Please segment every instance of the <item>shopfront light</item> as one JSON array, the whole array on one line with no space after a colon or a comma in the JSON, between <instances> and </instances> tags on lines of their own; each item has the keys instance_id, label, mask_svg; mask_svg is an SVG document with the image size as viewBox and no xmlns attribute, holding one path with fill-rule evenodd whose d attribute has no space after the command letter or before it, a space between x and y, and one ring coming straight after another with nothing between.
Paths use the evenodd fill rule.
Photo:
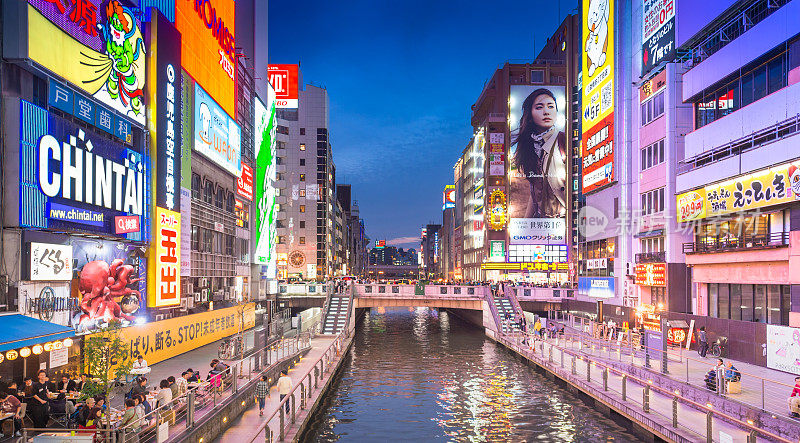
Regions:
<instances>
[{"instance_id":1,"label":"shopfront light","mask_svg":"<svg viewBox=\"0 0 800 443\"><path fill-rule=\"evenodd\" d=\"M5 355L6 359L10 361L16 360L16 359L19 355L17 351L13 350L9 350L11 351L7 351Z\"/></svg>"},{"instance_id":2,"label":"shopfront light","mask_svg":"<svg viewBox=\"0 0 800 443\"><path fill-rule=\"evenodd\" d=\"M26 347L24 348L23 348L19 351L19 355L24 358L27 358L31 353L31 349ZM11 360L10 357L9 360Z\"/></svg>"},{"instance_id":3,"label":"shopfront light","mask_svg":"<svg viewBox=\"0 0 800 443\"><path fill-rule=\"evenodd\" d=\"M36 345L34 345L32 349L33 354L38 355L39 355L43 352L43 348L42 345L38 344Z\"/></svg>"},{"instance_id":4,"label":"shopfront light","mask_svg":"<svg viewBox=\"0 0 800 443\"><path fill-rule=\"evenodd\" d=\"M49 342L44 344L44 351L49 352L53 350L53 343L51 342Z\"/></svg>"},{"instance_id":5,"label":"shopfront light","mask_svg":"<svg viewBox=\"0 0 800 443\"><path fill-rule=\"evenodd\" d=\"M52 343L52 350L58 350L62 348L63 346L62 342L58 341L56 341Z\"/></svg>"},{"instance_id":6,"label":"shopfront light","mask_svg":"<svg viewBox=\"0 0 800 443\"><path fill-rule=\"evenodd\" d=\"M67 338L62 342L64 347L70 347L73 345L73 341L71 338Z\"/></svg>"}]
</instances>

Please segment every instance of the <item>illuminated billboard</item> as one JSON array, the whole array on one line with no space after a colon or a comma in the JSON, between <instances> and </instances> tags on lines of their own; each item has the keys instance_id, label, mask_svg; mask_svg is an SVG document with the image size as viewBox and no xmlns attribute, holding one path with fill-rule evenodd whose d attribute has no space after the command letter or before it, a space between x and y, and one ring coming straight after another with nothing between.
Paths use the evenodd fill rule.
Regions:
<instances>
[{"instance_id":1,"label":"illuminated billboard","mask_svg":"<svg viewBox=\"0 0 800 443\"><path fill-rule=\"evenodd\" d=\"M800 200L800 162L790 162L770 168L739 176L721 183L707 185L702 188L677 195L677 222L685 222L703 219L709 217L717 217L728 214L794 202Z\"/></svg>"},{"instance_id":2,"label":"illuminated billboard","mask_svg":"<svg viewBox=\"0 0 800 443\"><path fill-rule=\"evenodd\" d=\"M276 108L280 109L285 108L298 108L299 102L299 65L293 64L270 64L268 67L268 74L269 82L274 89L276 98Z\"/></svg>"},{"instance_id":3,"label":"illuminated billboard","mask_svg":"<svg viewBox=\"0 0 800 443\"><path fill-rule=\"evenodd\" d=\"M241 128L205 91L199 84L195 84L194 111L194 149L236 177L240 175L242 169L241 164Z\"/></svg>"},{"instance_id":4,"label":"illuminated billboard","mask_svg":"<svg viewBox=\"0 0 800 443\"><path fill-rule=\"evenodd\" d=\"M375 248L378 249L384 249L386 246L386 240L376 240L375 243Z\"/></svg>"},{"instance_id":5,"label":"illuminated billboard","mask_svg":"<svg viewBox=\"0 0 800 443\"><path fill-rule=\"evenodd\" d=\"M666 281L667 267L665 263L647 263L645 264L637 264L635 267L635 284L647 286L666 286Z\"/></svg>"},{"instance_id":6,"label":"illuminated billboard","mask_svg":"<svg viewBox=\"0 0 800 443\"><path fill-rule=\"evenodd\" d=\"M277 227L277 213L275 183L277 176L276 159L276 131L274 90L268 85L268 97L266 107L257 97L255 101L254 144L256 158L255 179L254 185L255 189L256 221L255 219L256 242L254 250L254 263L267 265L267 278L275 278L277 269L276 257Z\"/></svg>"},{"instance_id":7,"label":"illuminated billboard","mask_svg":"<svg viewBox=\"0 0 800 443\"><path fill-rule=\"evenodd\" d=\"M175 26L182 35L181 55L184 68L191 77L208 92L230 117L236 117L236 83L235 4L234 0L177 0L175 6Z\"/></svg>"},{"instance_id":8,"label":"illuminated billboard","mask_svg":"<svg viewBox=\"0 0 800 443\"><path fill-rule=\"evenodd\" d=\"M443 192L443 210L456 207L456 189L455 185L446 185Z\"/></svg>"},{"instance_id":9,"label":"illuminated billboard","mask_svg":"<svg viewBox=\"0 0 800 443\"><path fill-rule=\"evenodd\" d=\"M509 127L510 131L509 168L508 178L509 182L508 223L510 244L540 244L565 243L562 232L560 240L548 241L549 235L542 235L543 224L564 226L567 202L566 182L567 164L567 146L565 133L566 117L565 87L559 86L511 85L509 100Z\"/></svg>"},{"instance_id":10,"label":"illuminated billboard","mask_svg":"<svg viewBox=\"0 0 800 443\"><path fill-rule=\"evenodd\" d=\"M242 166L242 174L238 177L236 189L237 189L237 194L246 199L252 202L253 198L253 171L251 167L243 163Z\"/></svg>"},{"instance_id":11,"label":"illuminated billboard","mask_svg":"<svg viewBox=\"0 0 800 443\"><path fill-rule=\"evenodd\" d=\"M118 1L82 0L72 8L67 8L61 1L29 0L28 13L28 57L32 60L79 87L93 98L143 126L146 113L144 99L146 49L140 22L132 10Z\"/></svg>"},{"instance_id":12,"label":"illuminated billboard","mask_svg":"<svg viewBox=\"0 0 800 443\"><path fill-rule=\"evenodd\" d=\"M180 252L181 248L180 235L181 213L156 207L154 220L155 232L153 239L155 246L155 255L150 263L154 271L152 275L149 302L150 306L159 307L174 306L180 304Z\"/></svg>"},{"instance_id":13,"label":"illuminated billboard","mask_svg":"<svg viewBox=\"0 0 800 443\"><path fill-rule=\"evenodd\" d=\"M102 137L91 130L80 127L35 105L20 100L20 206L20 226L24 227L95 233L142 241L148 238L149 216L149 158L143 154ZM123 228L119 230L118 217L123 217Z\"/></svg>"},{"instance_id":14,"label":"illuminated billboard","mask_svg":"<svg viewBox=\"0 0 800 443\"><path fill-rule=\"evenodd\" d=\"M643 0L642 33L642 52L641 75L643 76L660 63L674 59L676 53L675 40L675 0Z\"/></svg>"},{"instance_id":15,"label":"illuminated billboard","mask_svg":"<svg viewBox=\"0 0 800 443\"><path fill-rule=\"evenodd\" d=\"M614 110L615 40L614 36L615 16L615 0L582 0L582 7L582 78L582 127L581 156L583 165L581 182L583 193L588 193L602 188L614 182Z\"/></svg>"}]
</instances>

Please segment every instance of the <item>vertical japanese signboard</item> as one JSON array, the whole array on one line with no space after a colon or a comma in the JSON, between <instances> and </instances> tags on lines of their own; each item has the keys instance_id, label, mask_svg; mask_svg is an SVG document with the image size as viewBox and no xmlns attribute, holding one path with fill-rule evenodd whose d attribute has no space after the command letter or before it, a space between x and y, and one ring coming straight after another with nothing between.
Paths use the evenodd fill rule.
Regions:
<instances>
[{"instance_id":1,"label":"vertical japanese signboard","mask_svg":"<svg viewBox=\"0 0 800 443\"><path fill-rule=\"evenodd\" d=\"M664 61L671 61L676 55L675 38L675 0L643 0L642 40L642 51L641 76L645 75L656 65Z\"/></svg>"},{"instance_id":2,"label":"vertical japanese signboard","mask_svg":"<svg viewBox=\"0 0 800 443\"><path fill-rule=\"evenodd\" d=\"M181 213L156 207L154 224L155 232L153 239L155 255L151 262L154 268L154 278L150 279L151 285L149 305L153 307L159 307L174 306L180 304L180 252L181 248L180 235Z\"/></svg>"},{"instance_id":3,"label":"vertical japanese signboard","mask_svg":"<svg viewBox=\"0 0 800 443\"><path fill-rule=\"evenodd\" d=\"M151 249L154 258L150 261L152 274L149 305L153 307L175 306L180 303L181 245L181 154L182 128L181 59L181 35L163 15L155 12L150 29L151 47L155 49L154 54L150 57L149 72L153 80L149 89L152 105L150 116L151 122L150 127L156 130L151 139L156 141L151 146L155 172L154 177L155 202L154 231Z\"/></svg>"},{"instance_id":4,"label":"vertical japanese signboard","mask_svg":"<svg viewBox=\"0 0 800 443\"><path fill-rule=\"evenodd\" d=\"M602 188L614 182L614 116L615 34L615 0L582 0L582 85L582 128L581 155L583 164L582 175L582 193L588 193Z\"/></svg>"}]
</instances>

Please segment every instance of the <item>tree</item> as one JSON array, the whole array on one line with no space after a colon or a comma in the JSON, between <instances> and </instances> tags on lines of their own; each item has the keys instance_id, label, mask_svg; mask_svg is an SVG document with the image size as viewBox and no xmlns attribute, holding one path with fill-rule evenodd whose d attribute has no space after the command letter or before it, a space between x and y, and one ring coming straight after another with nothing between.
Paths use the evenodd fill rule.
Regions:
<instances>
[{"instance_id":1,"label":"tree","mask_svg":"<svg viewBox=\"0 0 800 443\"><path fill-rule=\"evenodd\" d=\"M115 321L100 329L96 332L84 338L83 363L84 372L91 374L92 382L82 391L86 397L101 395L109 402L109 394L116 384L123 385L122 381L130 374L132 367L132 359L128 358L130 354L130 345L121 338L121 322ZM109 414L107 414L107 425L110 420Z\"/></svg>"}]
</instances>

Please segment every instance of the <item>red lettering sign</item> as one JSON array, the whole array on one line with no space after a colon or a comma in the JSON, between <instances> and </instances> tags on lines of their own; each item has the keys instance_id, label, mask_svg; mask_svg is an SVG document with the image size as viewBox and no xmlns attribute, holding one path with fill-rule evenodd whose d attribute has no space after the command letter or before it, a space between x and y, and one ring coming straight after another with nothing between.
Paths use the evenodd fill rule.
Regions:
<instances>
[{"instance_id":1,"label":"red lettering sign","mask_svg":"<svg viewBox=\"0 0 800 443\"><path fill-rule=\"evenodd\" d=\"M130 233L135 232L139 232L140 230L139 216L115 216L115 233L118 234Z\"/></svg>"},{"instance_id":2,"label":"red lettering sign","mask_svg":"<svg viewBox=\"0 0 800 443\"><path fill-rule=\"evenodd\" d=\"M237 181L237 193L248 200L252 201L253 197L253 173L252 169L247 165L243 163L242 166L242 172L240 176Z\"/></svg>"}]
</instances>

